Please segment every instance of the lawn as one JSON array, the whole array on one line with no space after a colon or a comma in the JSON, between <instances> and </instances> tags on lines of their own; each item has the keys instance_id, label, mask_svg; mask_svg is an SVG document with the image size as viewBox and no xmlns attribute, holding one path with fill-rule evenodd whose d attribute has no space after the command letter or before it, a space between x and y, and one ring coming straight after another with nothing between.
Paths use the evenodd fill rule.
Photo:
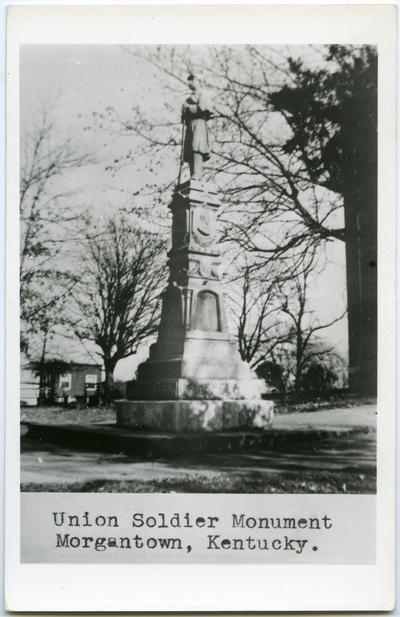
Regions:
<instances>
[{"instance_id":1,"label":"lawn","mask_svg":"<svg viewBox=\"0 0 400 617\"><path fill-rule=\"evenodd\" d=\"M116 421L116 413L114 409L107 407L96 407L80 409L70 409L59 406L45 406L41 407L21 407L21 421L25 421L36 422L46 424L80 424L103 423L112 423Z\"/></svg>"},{"instance_id":2,"label":"lawn","mask_svg":"<svg viewBox=\"0 0 400 617\"><path fill-rule=\"evenodd\" d=\"M89 492L112 493L195 493L286 494L372 494L376 492L376 482L375 473L362 474L352 471L340 471L333 472L298 472L294 474L281 473L267 477L263 474L256 473L234 476L224 473L212 478L198 474L183 475L178 478L174 477L148 481L132 480L117 481L113 480L94 480L86 482L41 484L35 483L22 483L21 490L27 492Z\"/></svg>"}]
</instances>

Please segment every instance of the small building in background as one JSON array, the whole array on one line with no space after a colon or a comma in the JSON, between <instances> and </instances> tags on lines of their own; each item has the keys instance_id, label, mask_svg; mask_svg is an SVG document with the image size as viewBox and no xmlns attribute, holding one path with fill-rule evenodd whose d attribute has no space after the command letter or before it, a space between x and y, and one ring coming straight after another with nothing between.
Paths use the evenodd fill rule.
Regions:
<instances>
[{"instance_id":1,"label":"small building in background","mask_svg":"<svg viewBox=\"0 0 400 617\"><path fill-rule=\"evenodd\" d=\"M26 356L22 354L21 359L20 395L21 406L35 406L39 404L61 404L68 405L75 404L86 406L98 404L102 375L102 368L100 364L91 363L67 362L62 360L52 359L45 362L30 361Z\"/></svg>"},{"instance_id":2,"label":"small building in background","mask_svg":"<svg viewBox=\"0 0 400 617\"><path fill-rule=\"evenodd\" d=\"M54 385L54 399L56 403L61 403L70 404L76 402L82 402L89 405L98 403L99 393L99 388L101 381L101 365L93 364L70 363L56 379Z\"/></svg>"}]
</instances>

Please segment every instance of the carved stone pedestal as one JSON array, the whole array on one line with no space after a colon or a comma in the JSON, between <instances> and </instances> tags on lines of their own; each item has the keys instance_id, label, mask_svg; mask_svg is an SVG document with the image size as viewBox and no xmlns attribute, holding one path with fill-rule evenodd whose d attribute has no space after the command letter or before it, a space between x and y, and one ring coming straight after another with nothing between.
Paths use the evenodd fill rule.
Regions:
<instances>
[{"instance_id":1,"label":"carved stone pedestal","mask_svg":"<svg viewBox=\"0 0 400 617\"><path fill-rule=\"evenodd\" d=\"M116 401L117 425L124 426L179 431L220 430L237 427L267 427L273 417L273 403L261 399L263 382L254 378L247 363L243 362L228 330L224 302L224 293L220 272L220 255L217 248L216 227L216 214L220 204L214 186L192 179L176 188L170 207L173 215L172 230L172 247L169 256L170 279L163 295L162 313L157 342L151 346L149 358L138 367L138 380L127 384L128 400Z\"/></svg>"}]
</instances>

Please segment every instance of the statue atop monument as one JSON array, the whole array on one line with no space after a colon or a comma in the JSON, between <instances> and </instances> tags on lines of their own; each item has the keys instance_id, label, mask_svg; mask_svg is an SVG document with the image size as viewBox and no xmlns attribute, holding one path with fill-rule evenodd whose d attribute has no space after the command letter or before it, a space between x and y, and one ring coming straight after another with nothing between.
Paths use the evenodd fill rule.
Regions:
<instances>
[{"instance_id":1,"label":"statue atop monument","mask_svg":"<svg viewBox=\"0 0 400 617\"><path fill-rule=\"evenodd\" d=\"M213 115L213 106L209 94L201 86L198 79L194 74L190 74L187 79L191 93L182 106L182 112L181 119L185 129L184 134L182 159L189 164L191 177L200 178L202 174L204 162L210 158L210 148L207 122Z\"/></svg>"}]
</instances>

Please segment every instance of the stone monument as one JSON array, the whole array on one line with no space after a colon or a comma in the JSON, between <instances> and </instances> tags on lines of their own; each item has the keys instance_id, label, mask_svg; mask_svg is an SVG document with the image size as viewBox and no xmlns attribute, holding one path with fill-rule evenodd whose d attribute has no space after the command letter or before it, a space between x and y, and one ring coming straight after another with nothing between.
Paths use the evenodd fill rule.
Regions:
<instances>
[{"instance_id":1,"label":"stone monument","mask_svg":"<svg viewBox=\"0 0 400 617\"><path fill-rule=\"evenodd\" d=\"M190 164L191 180L177 185L170 206L172 213L172 247L168 254L169 280L162 298L162 312L157 341L151 346L149 358L138 367L137 380L127 383L127 400L116 401L117 425L122 426L174 432L197 431L218 431L241 427L267 427L272 419L273 403L262 399L264 383L253 376L248 365L241 358L235 342L229 332L225 309L224 292L220 269L220 255L217 244L217 213L220 203L215 186L201 179L202 163L210 156L206 122L212 115L208 99L199 92L194 76L189 76L189 84L193 93L184 106L182 116L186 129L182 159Z\"/></svg>"}]
</instances>

